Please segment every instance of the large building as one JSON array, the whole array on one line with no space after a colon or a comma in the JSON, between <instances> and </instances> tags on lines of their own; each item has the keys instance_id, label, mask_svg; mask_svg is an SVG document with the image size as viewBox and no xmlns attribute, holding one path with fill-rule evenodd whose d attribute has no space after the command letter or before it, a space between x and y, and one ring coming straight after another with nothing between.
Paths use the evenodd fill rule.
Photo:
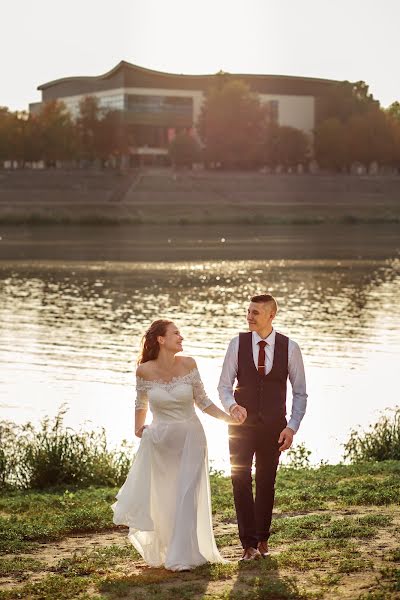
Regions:
<instances>
[{"instance_id":1,"label":"large building","mask_svg":"<svg viewBox=\"0 0 400 600\"><path fill-rule=\"evenodd\" d=\"M31 112L39 111L41 104L54 99L63 101L72 115L76 117L79 110L79 102L86 96L96 96L101 107L121 110L132 131L135 146L131 153L144 160L148 159L162 161L167 153L168 143L178 131L185 129L194 131L206 91L221 77L229 77L242 80L258 95L263 103L268 103L273 116L280 125L288 125L302 130L311 136L318 120L319 106L324 96L336 81L321 79L274 75L228 74L223 72L213 75L182 75L154 71L122 61L109 72L99 76L80 76L63 78L42 84L38 88L42 93L42 101L30 105Z\"/></svg>"}]
</instances>

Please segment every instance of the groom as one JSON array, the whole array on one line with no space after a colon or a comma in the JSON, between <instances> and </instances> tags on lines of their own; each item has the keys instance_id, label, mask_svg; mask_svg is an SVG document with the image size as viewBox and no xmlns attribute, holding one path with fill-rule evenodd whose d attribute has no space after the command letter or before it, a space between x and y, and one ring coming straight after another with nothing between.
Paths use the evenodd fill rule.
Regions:
<instances>
[{"instance_id":1,"label":"groom","mask_svg":"<svg viewBox=\"0 0 400 600\"><path fill-rule=\"evenodd\" d=\"M251 560L267 556L274 497L275 477L281 451L289 449L305 413L307 398L304 368L300 349L296 342L274 330L272 323L278 309L275 298L267 294L252 297L247 313L249 332L240 334L231 340L226 354L218 387L221 403L241 427L234 425L229 427L229 442L233 491L240 538L243 548L242 560ZM287 378L289 378L293 393L291 418L286 422L286 394ZM252 489L252 464L254 455L256 464L255 476L256 492L254 500ZM233 393L233 386L237 378L237 386Z\"/></svg>"}]
</instances>

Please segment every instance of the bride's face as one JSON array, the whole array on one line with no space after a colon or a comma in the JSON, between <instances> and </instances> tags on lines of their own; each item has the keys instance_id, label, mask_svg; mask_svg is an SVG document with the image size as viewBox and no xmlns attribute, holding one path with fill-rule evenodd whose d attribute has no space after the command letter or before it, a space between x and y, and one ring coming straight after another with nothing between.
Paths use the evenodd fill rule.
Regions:
<instances>
[{"instance_id":1,"label":"bride's face","mask_svg":"<svg viewBox=\"0 0 400 600\"><path fill-rule=\"evenodd\" d=\"M173 323L168 325L165 336L161 336L157 339L159 339L160 346L168 351L176 353L181 352L183 348L182 343L184 339L180 333L178 327Z\"/></svg>"}]
</instances>

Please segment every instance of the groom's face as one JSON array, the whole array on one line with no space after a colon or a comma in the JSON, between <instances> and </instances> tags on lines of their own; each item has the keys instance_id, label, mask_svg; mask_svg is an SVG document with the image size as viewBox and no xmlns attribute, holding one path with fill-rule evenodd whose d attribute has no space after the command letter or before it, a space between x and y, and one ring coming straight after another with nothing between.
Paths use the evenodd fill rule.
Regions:
<instances>
[{"instance_id":1,"label":"groom's face","mask_svg":"<svg viewBox=\"0 0 400 600\"><path fill-rule=\"evenodd\" d=\"M248 326L250 331L259 331L264 329L269 326L272 322L274 315L271 305L267 303L257 303L251 302L248 308L247 314L247 318Z\"/></svg>"}]
</instances>

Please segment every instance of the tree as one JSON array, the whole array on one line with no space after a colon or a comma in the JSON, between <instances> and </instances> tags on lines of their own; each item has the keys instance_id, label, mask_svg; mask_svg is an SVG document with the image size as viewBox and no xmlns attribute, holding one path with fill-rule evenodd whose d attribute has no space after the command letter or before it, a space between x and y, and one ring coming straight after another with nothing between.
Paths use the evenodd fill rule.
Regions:
<instances>
[{"instance_id":1,"label":"tree","mask_svg":"<svg viewBox=\"0 0 400 600\"><path fill-rule=\"evenodd\" d=\"M16 113L16 128L15 137L16 159L23 165L27 162L38 161L43 158L43 146L42 133L38 116L24 112L20 113Z\"/></svg>"},{"instance_id":2,"label":"tree","mask_svg":"<svg viewBox=\"0 0 400 600\"><path fill-rule=\"evenodd\" d=\"M8 107L0 107L0 161L8 160L14 158L14 150L13 148L15 140L14 138L15 128L15 115L9 111Z\"/></svg>"},{"instance_id":3,"label":"tree","mask_svg":"<svg viewBox=\"0 0 400 600\"><path fill-rule=\"evenodd\" d=\"M372 162L375 161L381 164L388 164L392 162L394 153L394 141L390 123L384 111L378 111L372 110L362 115L356 115L350 118L347 124L346 130L347 134L347 148L349 164L358 161L367 166Z\"/></svg>"},{"instance_id":4,"label":"tree","mask_svg":"<svg viewBox=\"0 0 400 600\"><path fill-rule=\"evenodd\" d=\"M301 130L288 126L280 126L277 124L271 123L266 130L265 153L264 157L266 163L272 166L283 165L287 167L293 167L300 163L304 163L307 159L309 143L306 134Z\"/></svg>"},{"instance_id":5,"label":"tree","mask_svg":"<svg viewBox=\"0 0 400 600\"><path fill-rule=\"evenodd\" d=\"M71 159L74 154L75 136L74 125L64 103L56 100L52 100L44 104L37 118L31 117L30 121L31 129L36 130L36 134L40 135L40 158L44 159L47 163L52 163L58 160L64 160Z\"/></svg>"},{"instance_id":6,"label":"tree","mask_svg":"<svg viewBox=\"0 0 400 600\"><path fill-rule=\"evenodd\" d=\"M129 148L133 142L129 133L128 127L124 119L121 111L117 110L107 110L103 115L96 126L95 135L95 152L97 157L103 161L107 160L110 156L114 156L118 161L124 155L129 154Z\"/></svg>"},{"instance_id":7,"label":"tree","mask_svg":"<svg viewBox=\"0 0 400 600\"><path fill-rule=\"evenodd\" d=\"M220 164L226 168L245 167L253 166L261 161L262 147L264 140L264 132L268 117L268 109L262 105L257 95L251 92L249 87L243 82L239 80L231 80L225 75L219 79L218 84L209 91L203 104L197 126L200 137L204 144L206 160Z\"/></svg>"},{"instance_id":8,"label":"tree","mask_svg":"<svg viewBox=\"0 0 400 600\"><path fill-rule=\"evenodd\" d=\"M100 110L98 98L93 96L87 96L79 102L79 115L76 122L78 137L78 149L79 157L93 162L97 156L96 148L100 135L99 128L100 114Z\"/></svg>"},{"instance_id":9,"label":"tree","mask_svg":"<svg viewBox=\"0 0 400 600\"><path fill-rule=\"evenodd\" d=\"M364 113L372 109L379 110L379 102L374 99L372 94L369 93L369 86L363 81L352 83L348 81L344 81L333 84L329 89L329 92L322 97L319 102L319 122L332 118L336 118L345 123L351 116Z\"/></svg>"},{"instance_id":10,"label":"tree","mask_svg":"<svg viewBox=\"0 0 400 600\"><path fill-rule=\"evenodd\" d=\"M169 146L169 155L172 163L178 167L192 167L193 163L199 160L200 156L200 146L194 137L186 132L181 132L172 140Z\"/></svg>"},{"instance_id":11,"label":"tree","mask_svg":"<svg viewBox=\"0 0 400 600\"><path fill-rule=\"evenodd\" d=\"M400 120L398 121L396 120L393 124L393 143L394 147L393 162L392 164L398 169L400 169Z\"/></svg>"},{"instance_id":12,"label":"tree","mask_svg":"<svg viewBox=\"0 0 400 600\"><path fill-rule=\"evenodd\" d=\"M396 150L396 141L395 124L392 118L385 111L371 107L371 110L361 114L354 114L344 123L337 119L328 119L320 124L315 131L315 152L317 160L322 166L338 170L350 167L353 162L360 162L367 167L373 162L381 164L391 164L395 160Z\"/></svg>"},{"instance_id":13,"label":"tree","mask_svg":"<svg viewBox=\"0 0 400 600\"><path fill-rule=\"evenodd\" d=\"M37 119L25 111L17 111L11 114L10 128L11 136L7 143L6 158L18 162L20 166L24 166L26 162L37 160L41 159L41 144L40 133L37 124Z\"/></svg>"},{"instance_id":14,"label":"tree","mask_svg":"<svg viewBox=\"0 0 400 600\"><path fill-rule=\"evenodd\" d=\"M323 167L332 168L335 170L340 170L348 165L348 158L346 140L346 126L337 118L329 118L322 122L316 129L314 133L314 150L317 162Z\"/></svg>"},{"instance_id":15,"label":"tree","mask_svg":"<svg viewBox=\"0 0 400 600\"><path fill-rule=\"evenodd\" d=\"M80 113L76 123L72 119L64 104L59 101L52 101L45 103L38 114L30 114L23 111L12 113L6 108L0 108L0 161L9 160L14 160L23 165L27 162L45 160L47 164L60 160L85 158L91 161L97 158L105 161L111 156L119 158L124 154L128 154L132 141L127 125L120 111L111 110L101 111L96 97L87 97L82 100L80 107Z\"/></svg>"},{"instance_id":16,"label":"tree","mask_svg":"<svg viewBox=\"0 0 400 600\"><path fill-rule=\"evenodd\" d=\"M390 105L386 111L389 116L399 121L400 123L400 103L399 101L395 101Z\"/></svg>"},{"instance_id":17,"label":"tree","mask_svg":"<svg viewBox=\"0 0 400 600\"><path fill-rule=\"evenodd\" d=\"M124 119L121 111L117 110L101 110L98 99L92 96L87 96L80 102L79 109L79 115L76 125L78 137L78 149L79 157L92 162L97 158L103 162L112 156L119 158L123 155L129 153L129 148L133 142L130 135L128 126Z\"/></svg>"},{"instance_id":18,"label":"tree","mask_svg":"<svg viewBox=\"0 0 400 600\"><path fill-rule=\"evenodd\" d=\"M349 122L348 127L348 135L349 139L348 143L350 160L358 160L367 166L374 160L381 164L388 164L392 161L394 148L393 147L393 137L389 120L383 110L377 111L373 110L359 117L352 117ZM352 154L353 148L355 152Z\"/></svg>"}]
</instances>

